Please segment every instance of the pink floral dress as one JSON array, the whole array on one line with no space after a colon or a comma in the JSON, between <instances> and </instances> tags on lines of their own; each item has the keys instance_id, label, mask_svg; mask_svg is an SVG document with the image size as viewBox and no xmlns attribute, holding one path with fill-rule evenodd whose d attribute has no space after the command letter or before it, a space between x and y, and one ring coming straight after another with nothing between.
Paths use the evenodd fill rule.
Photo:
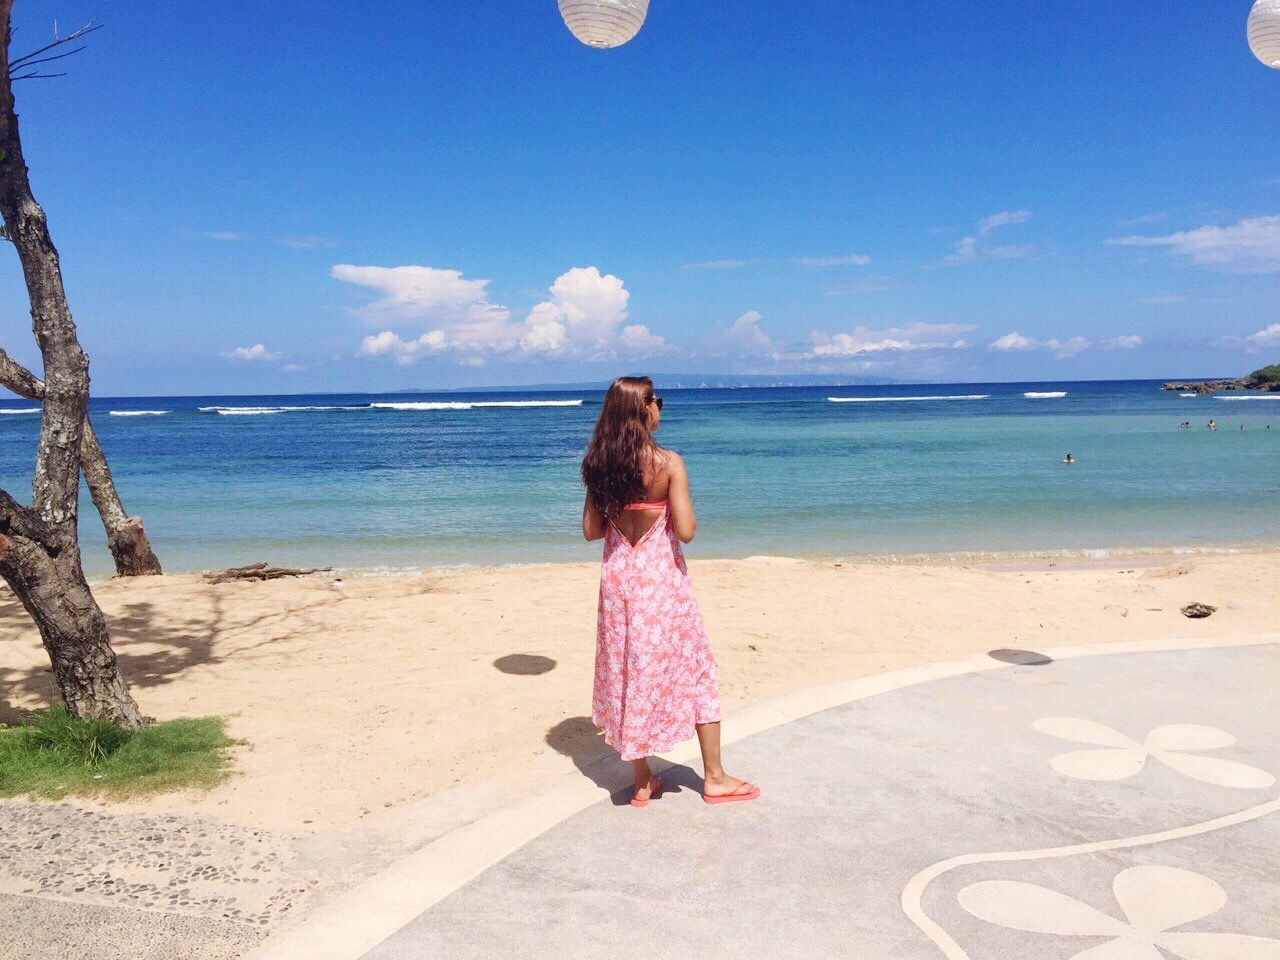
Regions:
<instances>
[{"instance_id":1,"label":"pink floral dress","mask_svg":"<svg viewBox=\"0 0 1280 960\"><path fill-rule=\"evenodd\" d=\"M592 720L625 761L660 754L697 734L693 725L721 719L717 674L703 620L692 589L681 547L672 527L669 508L664 502L662 514L633 546L612 521L606 527L598 608L598 629L593 696Z\"/></svg>"}]
</instances>

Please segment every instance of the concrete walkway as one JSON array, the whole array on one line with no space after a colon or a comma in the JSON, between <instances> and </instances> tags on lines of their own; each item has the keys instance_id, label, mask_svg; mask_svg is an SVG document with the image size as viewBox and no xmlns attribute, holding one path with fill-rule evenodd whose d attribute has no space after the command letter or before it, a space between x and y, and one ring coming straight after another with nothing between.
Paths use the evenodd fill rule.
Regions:
<instances>
[{"instance_id":1,"label":"concrete walkway","mask_svg":"<svg viewBox=\"0 0 1280 960\"><path fill-rule=\"evenodd\" d=\"M316 917L256 956L364 957L368 960L516 957L596 958L622 954L658 957L1010 960L1153 960L1167 956L1199 960L1280 959L1280 674L1280 642L1153 651L1151 645L1067 659L1007 651L981 669L889 689L762 730L728 749L731 771L763 785L758 801L714 807L701 803L695 770L678 764L664 770L668 793L642 810L626 806L629 790L585 804L523 844L485 839L508 828L501 816L487 818L469 844L433 851L361 890L328 917ZM468 870L466 862L488 843L513 848L485 869Z\"/></svg>"}]
</instances>

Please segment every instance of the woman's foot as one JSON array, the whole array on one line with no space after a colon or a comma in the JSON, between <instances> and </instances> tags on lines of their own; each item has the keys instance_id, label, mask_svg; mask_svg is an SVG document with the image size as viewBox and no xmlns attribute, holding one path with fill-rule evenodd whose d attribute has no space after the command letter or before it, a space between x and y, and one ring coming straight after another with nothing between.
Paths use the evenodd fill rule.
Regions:
<instances>
[{"instance_id":1,"label":"woman's foot","mask_svg":"<svg viewBox=\"0 0 1280 960\"><path fill-rule=\"evenodd\" d=\"M630 802L632 806L645 806L651 799L660 795L662 788L661 781L655 776L650 775L644 782L637 785L634 795Z\"/></svg>"},{"instance_id":2,"label":"woman's foot","mask_svg":"<svg viewBox=\"0 0 1280 960\"><path fill-rule=\"evenodd\" d=\"M759 793L759 788L752 783L721 773L715 776L709 775L704 777L704 788L703 795L705 799L712 799L733 796L741 796L744 800Z\"/></svg>"}]
</instances>

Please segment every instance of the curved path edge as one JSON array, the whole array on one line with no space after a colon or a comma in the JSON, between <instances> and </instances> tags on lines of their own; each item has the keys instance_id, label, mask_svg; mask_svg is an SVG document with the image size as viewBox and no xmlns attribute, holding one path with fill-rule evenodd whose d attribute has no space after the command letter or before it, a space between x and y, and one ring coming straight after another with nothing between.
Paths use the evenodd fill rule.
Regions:
<instances>
[{"instance_id":1,"label":"curved path edge","mask_svg":"<svg viewBox=\"0 0 1280 960\"><path fill-rule=\"evenodd\" d=\"M347 891L340 900L312 913L294 926L278 933L245 955L244 960L356 960L425 911L528 842L587 807L602 800L601 783L620 790L630 783L630 771L619 768L615 778L605 774L592 779L575 768L517 801L456 827ZM936 662L813 687L737 709L726 718L731 732L723 736L726 745L820 712L878 694L956 676L1011 669L1017 666L980 654L958 660ZM1039 652L1055 660L1125 654L1249 646L1280 642L1279 632L1243 636L1112 642L1047 649ZM697 747L692 741L662 756L655 769L697 760Z\"/></svg>"}]
</instances>

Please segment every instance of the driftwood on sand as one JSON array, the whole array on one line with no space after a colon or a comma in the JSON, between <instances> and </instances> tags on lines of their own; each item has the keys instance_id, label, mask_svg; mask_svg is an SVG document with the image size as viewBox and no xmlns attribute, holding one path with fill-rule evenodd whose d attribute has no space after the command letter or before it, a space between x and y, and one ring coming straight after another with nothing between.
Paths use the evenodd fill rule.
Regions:
<instances>
[{"instance_id":1,"label":"driftwood on sand","mask_svg":"<svg viewBox=\"0 0 1280 960\"><path fill-rule=\"evenodd\" d=\"M332 567L310 568L291 568L271 567L265 561L254 564L217 571L206 572L203 577L210 583L222 583L234 580L242 580L257 581L310 575L315 573L332 571Z\"/></svg>"}]
</instances>

